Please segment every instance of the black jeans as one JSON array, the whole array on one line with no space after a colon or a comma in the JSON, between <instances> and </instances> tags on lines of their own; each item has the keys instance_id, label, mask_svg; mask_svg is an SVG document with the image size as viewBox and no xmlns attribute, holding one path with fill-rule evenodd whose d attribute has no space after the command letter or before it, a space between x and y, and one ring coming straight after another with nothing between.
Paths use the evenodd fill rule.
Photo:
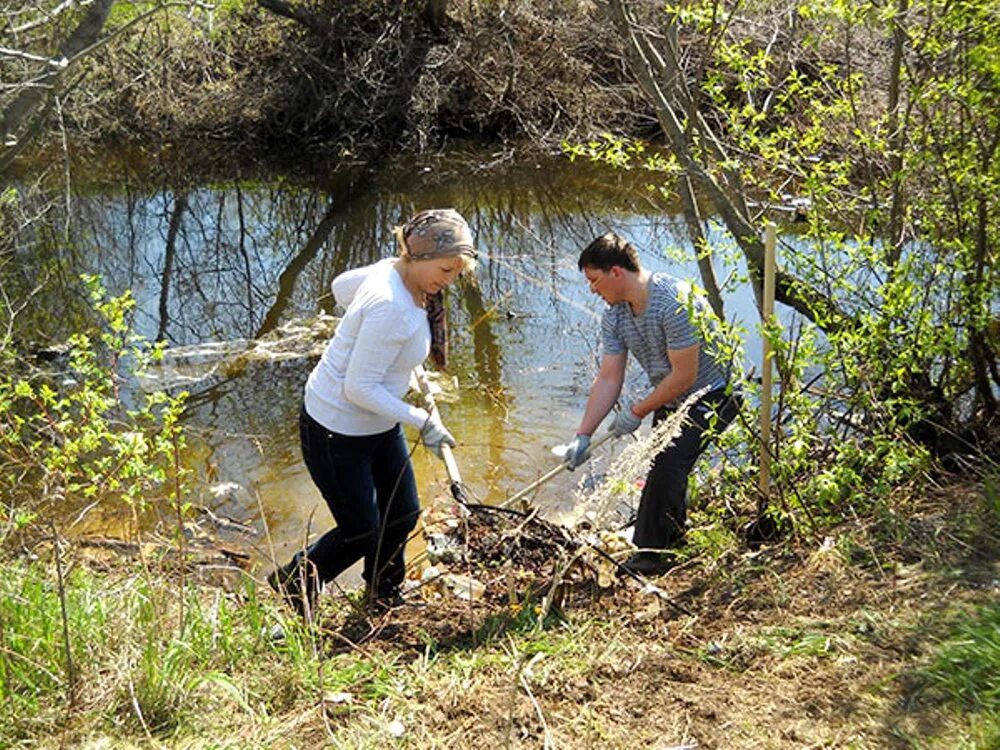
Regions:
<instances>
[{"instance_id":1,"label":"black jeans","mask_svg":"<svg viewBox=\"0 0 1000 750\"><path fill-rule=\"evenodd\" d=\"M704 395L690 410L685 424L673 443L658 454L647 476L640 500L636 520L633 541L636 546L643 549L664 549L679 546L684 538L686 522L686 497L689 476L698 458L710 442L711 435L723 432L735 418L742 404L742 397L737 393L726 396L725 391L720 389ZM671 414L673 409L661 408L654 415L654 426Z\"/></svg>"},{"instance_id":2,"label":"black jeans","mask_svg":"<svg viewBox=\"0 0 1000 750\"><path fill-rule=\"evenodd\" d=\"M305 559L312 564L321 583L330 581L362 557L365 561L364 578L370 589L379 594L390 592L402 583L405 573L404 548L420 512L415 480L403 431L399 425L383 433L363 436L349 436L331 432L313 419L302 409L300 416L300 435L303 458L311 476L326 502L337 524L305 550Z\"/></svg>"}]
</instances>

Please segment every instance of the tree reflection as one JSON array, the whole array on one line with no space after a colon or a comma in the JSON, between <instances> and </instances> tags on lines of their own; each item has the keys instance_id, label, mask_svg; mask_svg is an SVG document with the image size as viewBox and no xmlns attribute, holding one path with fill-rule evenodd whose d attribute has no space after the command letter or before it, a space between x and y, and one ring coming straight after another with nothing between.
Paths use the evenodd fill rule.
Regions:
<instances>
[{"instance_id":1,"label":"tree reflection","mask_svg":"<svg viewBox=\"0 0 1000 750\"><path fill-rule=\"evenodd\" d=\"M137 323L144 335L165 340L174 348L214 341L248 341L272 334L283 324L334 311L329 282L339 273L395 253L392 229L419 208L454 206L469 219L481 255L476 283L457 286L449 296L452 371L462 382L461 401L448 406L448 419L463 443L462 458L466 482L486 498L530 478L552 462L545 447L561 438L582 405L581 397L592 374L600 303L590 298L575 266L577 250L607 228L635 232L652 245L682 241L669 233L654 237L641 222L647 204L622 205L622 176L553 159L542 165L514 165L506 172L482 172L459 161L427 168L400 160L376 171L361 167L334 171L313 184L282 179L212 181L165 173L152 180L127 171L116 189L80 189L73 205L73 268L99 272L112 292L131 287L139 303ZM289 503L281 488L286 471L300 471L295 425L303 384L315 360L304 352L301 358L252 365L200 383L191 395L189 419L204 435L203 459L212 478L257 484L267 503Z\"/></svg>"}]
</instances>

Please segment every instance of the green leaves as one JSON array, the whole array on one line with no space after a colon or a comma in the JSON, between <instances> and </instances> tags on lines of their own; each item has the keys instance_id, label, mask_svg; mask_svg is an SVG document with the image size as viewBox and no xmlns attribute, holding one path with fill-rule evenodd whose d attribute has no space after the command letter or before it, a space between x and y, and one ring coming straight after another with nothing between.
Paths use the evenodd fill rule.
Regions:
<instances>
[{"instance_id":1,"label":"green leaves","mask_svg":"<svg viewBox=\"0 0 1000 750\"><path fill-rule=\"evenodd\" d=\"M660 151L650 151L648 145L641 140L604 133L598 138L592 139L583 145L566 142L562 144L563 151L572 161L578 158L583 158L608 165L620 169L641 169L652 172L678 173L679 169L676 160L671 154Z\"/></svg>"},{"instance_id":2,"label":"green leaves","mask_svg":"<svg viewBox=\"0 0 1000 750\"><path fill-rule=\"evenodd\" d=\"M771 342L782 385L773 421L780 425L772 451L772 473L785 508L808 515L810 526L885 500L899 483L920 482L934 452L959 442L988 444L987 430L997 411L996 340L989 333L996 317L997 262L994 253L1000 239L1000 17L986 0L909 0L891 3L799 0L790 15L774 4L697 1L667 5L659 29L651 33L647 21L617 22L638 61L636 76L654 70L659 89L646 84L645 94L664 121L669 146L708 192L731 233L696 252L699 260L727 263L725 289L760 276L754 228L766 218L796 217L783 228L779 252L779 292L809 319L793 319L791 331L768 324L759 333ZM631 169L623 140L577 149L576 154ZM715 351L741 365L739 326L730 325L709 339ZM761 444L751 428L722 438L752 468ZM733 263L728 243L739 244L744 256ZM680 135L669 127L670 115L682 123ZM753 468L732 472L744 484ZM751 382L745 388L752 402L758 387Z\"/></svg>"},{"instance_id":3,"label":"green leaves","mask_svg":"<svg viewBox=\"0 0 1000 750\"><path fill-rule=\"evenodd\" d=\"M0 492L19 521L7 527L8 531L25 531L37 508L55 501L65 510L76 511L85 505L102 508L114 516L130 505L139 510L182 491L183 471L174 459L185 442L180 420L187 393L172 396L158 391L143 398L137 409L125 406L135 386L132 376L162 354L162 346L151 347L131 330L131 315L136 304L130 293L109 298L96 277L86 276L83 280L100 323L90 332L75 334L69 339L65 370L32 368L0 373L0 467ZM61 512L54 517L65 518L72 513Z\"/></svg>"}]
</instances>

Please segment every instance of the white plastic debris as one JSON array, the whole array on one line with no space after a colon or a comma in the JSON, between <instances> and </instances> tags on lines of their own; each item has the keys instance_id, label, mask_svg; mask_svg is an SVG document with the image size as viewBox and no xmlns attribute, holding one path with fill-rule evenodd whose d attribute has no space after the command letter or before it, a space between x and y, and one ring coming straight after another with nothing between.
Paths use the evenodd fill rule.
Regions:
<instances>
[{"instance_id":1,"label":"white plastic debris","mask_svg":"<svg viewBox=\"0 0 1000 750\"><path fill-rule=\"evenodd\" d=\"M447 588L457 597L469 601L476 601L482 598L485 593L486 588L483 583L471 577L462 575L452 574L447 574L441 578Z\"/></svg>"},{"instance_id":2,"label":"white plastic debris","mask_svg":"<svg viewBox=\"0 0 1000 750\"><path fill-rule=\"evenodd\" d=\"M329 691L323 694L323 700L325 703L336 704L347 704L353 702L353 694L346 692L339 692Z\"/></svg>"}]
</instances>

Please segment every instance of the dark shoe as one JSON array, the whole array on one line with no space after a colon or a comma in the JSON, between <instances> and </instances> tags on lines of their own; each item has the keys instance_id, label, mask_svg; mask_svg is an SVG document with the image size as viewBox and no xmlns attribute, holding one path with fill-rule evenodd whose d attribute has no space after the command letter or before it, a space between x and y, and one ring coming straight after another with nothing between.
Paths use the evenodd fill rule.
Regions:
<instances>
[{"instance_id":1,"label":"dark shoe","mask_svg":"<svg viewBox=\"0 0 1000 750\"><path fill-rule=\"evenodd\" d=\"M277 593L304 619L308 619L314 610L319 587L314 566L310 563L296 556L286 565L276 569L267 577L267 581L271 588Z\"/></svg>"},{"instance_id":2,"label":"dark shoe","mask_svg":"<svg viewBox=\"0 0 1000 750\"><path fill-rule=\"evenodd\" d=\"M624 563L620 567L617 573L620 577L630 573L650 577L658 576L667 572L674 564L673 560L665 558L662 554L645 551L634 554Z\"/></svg>"},{"instance_id":3,"label":"dark shoe","mask_svg":"<svg viewBox=\"0 0 1000 750\"><path fill-rule=\"evenodd\" d=\"M398 588L393 588L376 592L366 592L366 601L369 611L377 615L382 614L388 611L405 605L406 601L403 597Z\"/></svg>"}]
</instances>

